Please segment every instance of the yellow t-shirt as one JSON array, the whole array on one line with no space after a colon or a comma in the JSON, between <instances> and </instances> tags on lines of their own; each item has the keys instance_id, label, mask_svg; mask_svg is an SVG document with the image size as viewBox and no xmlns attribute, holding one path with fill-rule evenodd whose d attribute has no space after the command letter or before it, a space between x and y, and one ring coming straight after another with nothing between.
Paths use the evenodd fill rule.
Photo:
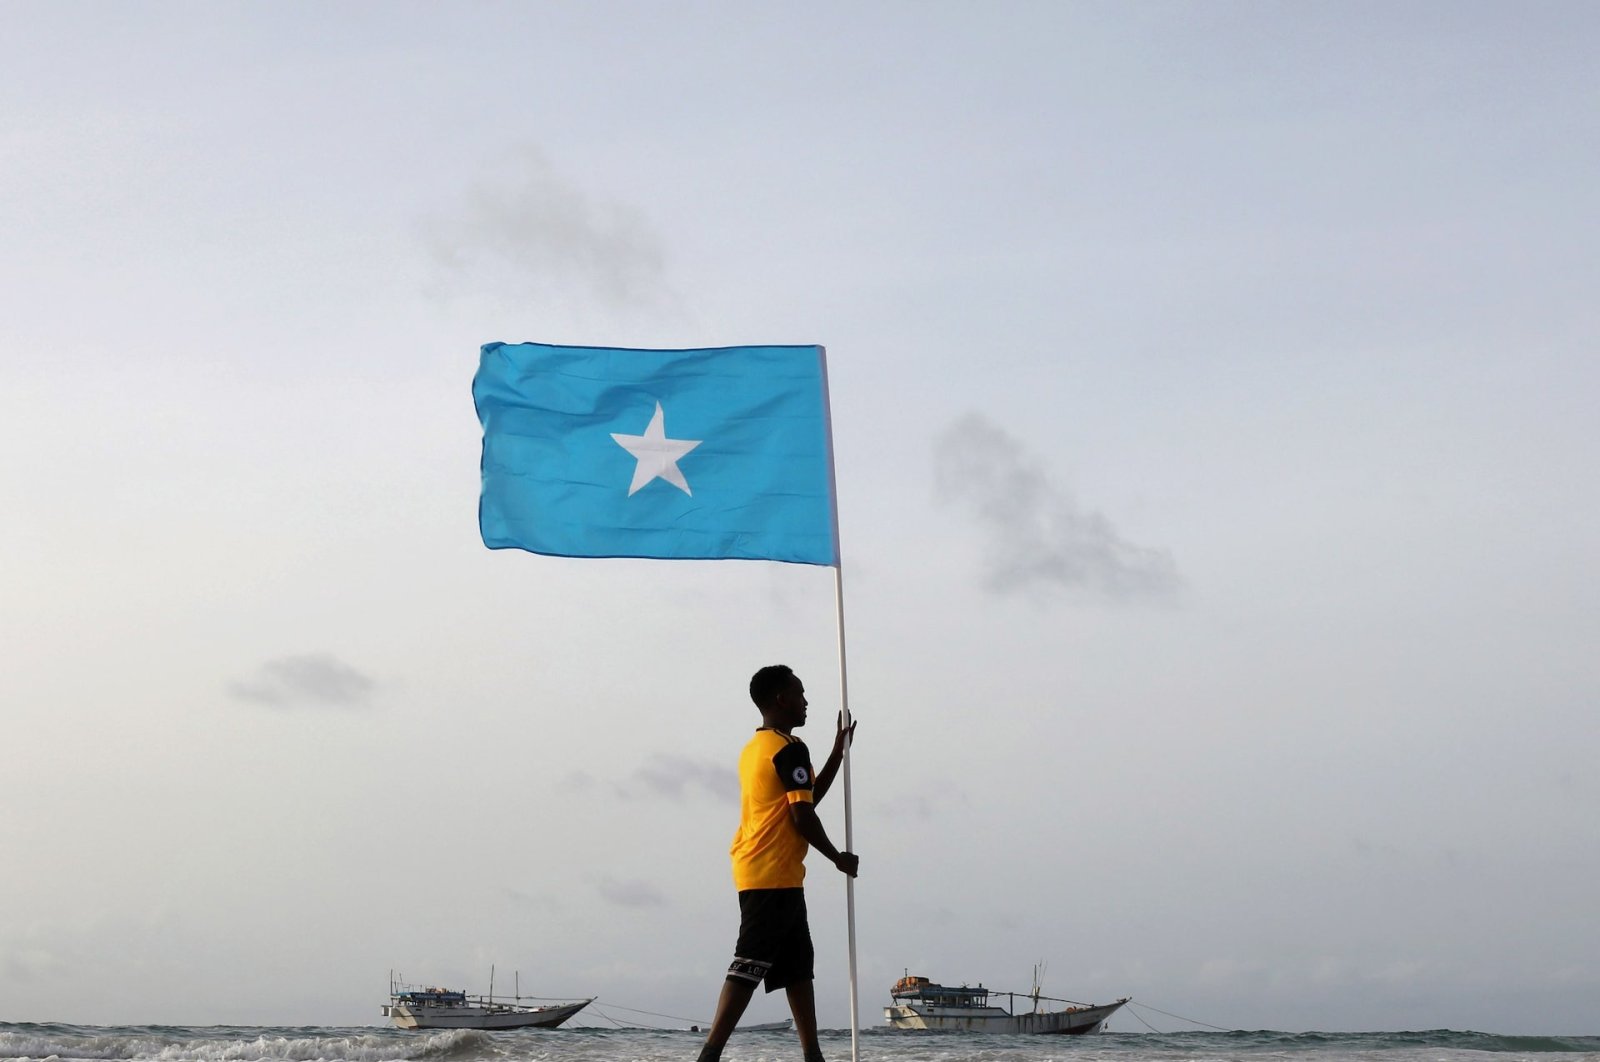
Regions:
<instances>
[{"instance_id":1,"label":"yellow t-shirt","mask_svg":"<svg viewBox=\"0 0 1600 1062\"><path fill-rule=\"evenodd\" d=\"M789 807L793 802L813 802L813 772L808 747L798 738L767 728L760 728L744 748L738 761L741 790L741 820L730 850L736 890L791 888L802 887L805 872L804 861L809 845L790 820Z\"/></svg>"}]
</instances>

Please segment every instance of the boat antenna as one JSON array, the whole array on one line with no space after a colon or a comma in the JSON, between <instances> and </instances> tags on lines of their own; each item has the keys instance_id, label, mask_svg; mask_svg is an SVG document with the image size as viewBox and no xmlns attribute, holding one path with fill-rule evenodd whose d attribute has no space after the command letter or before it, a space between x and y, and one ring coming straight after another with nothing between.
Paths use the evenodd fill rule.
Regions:
<instances>
[{"instance_id":1,"label":"boat antenna","mask_svg":"<svg viewBox=\"0 0 1600 1062\"><path fill-rule=\"evenodd\" d=\"M489 1003L493 1003L494 992L493 988L495 967L491 963L491 974L489 986Z\"/></svg>"}]
</instances>

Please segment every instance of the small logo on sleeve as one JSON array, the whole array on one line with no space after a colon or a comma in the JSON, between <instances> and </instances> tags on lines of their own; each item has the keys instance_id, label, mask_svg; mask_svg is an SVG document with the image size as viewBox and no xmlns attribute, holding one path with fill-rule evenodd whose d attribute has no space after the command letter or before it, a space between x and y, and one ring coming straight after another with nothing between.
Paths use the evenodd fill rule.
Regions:
<instances>
[{"instance_id":1,"label":"small logo on sleeve","mask_svg":"<svg viewBox=\"0 0 1600 1062\"><path fill-rule=\"evenodd\" d=\"M798 785L805 785L809 783L810 779L809 773L807 767L801 766L795 768L792 773L793 782Z\"/></svg>"}]
</instances>

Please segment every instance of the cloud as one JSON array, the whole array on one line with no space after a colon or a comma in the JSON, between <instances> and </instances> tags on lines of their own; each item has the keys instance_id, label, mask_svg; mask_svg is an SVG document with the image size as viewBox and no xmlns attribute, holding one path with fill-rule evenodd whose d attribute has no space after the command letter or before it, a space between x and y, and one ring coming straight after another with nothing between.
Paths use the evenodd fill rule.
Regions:
<instances>
[{"instance_id":1,"label":"cloud","mask_svg":"<svg viewBox=\"0 0 1600 1062\"><path fill-rule=\"evenodd\" d=\"M238 699L274 707L324 706L329 707L355 707L365 704L375 684L369 677L329 653L285 657L263 663L253 679L228 684L228 692Z\"/></svg>"},{"instance_id":2,"label":"cloud","mask_svg":"<svg viewBox=\"0 0 1600 1062\"><path fill-rule=\"evenodd\" d=\"M451 212L426 222L423 237L438 265L448 274L471 281L472 288L496 287L517 298L557 293L564 298L584 292L615 308L657 305L670 299L665 279L665 254L659 236L641 213L625 203L591 195L561 177L538 152L529 150L516 162L494 170L495 177L469 189Z\"/></svg>"},{"instance_id":3,"label":"cloud","mask_svg":"<svg viewBox=\"0 0 1600 1062\"><path fill-rule=\"evenodd\" d=\"M587 771L581 769L568 773L559 782L560 787L570 792L583 794L591 792L600 784L598 779Z\"/></svg>"},{"instance_id":4,"label":"cloud","mask_svg":"<svg viewBox=\"0 0 1600 1062\"><path fill-rule=\"evenodd\" d=\"M712 761L695 761L677 756L657 755L633 771L627 780L616 787L617 793L625 799L663 798L682 803L693 788L717 797L733 801L738 800L739 786L737 771Z\"/></svg>"},{"instance_id":5,"label":"cloud","mask_svg":"<svg viewBox=\"0 0 1600 1062\"><path fill-rule=\"evenodd\" d=\"M13 982L36 982L47 976L59 976L67 970L67 963L53 951L44 946L20 946L8 942L0 951L0 981Z\"/></svg>"},{"instance_id":6,"label":"cloud","mask_svg":"<svg viewBox=\"0 0 1600 1062\"><path fill-rule=\"evenodd\" d=\"M602 899L617 906L632 908L658 907L667 905L663 894L648 882L640 880L620 881L607 878L600 880L595 889Z\"/></svg>"},{"instance_id":7,"label":"cloud","mask_svg":"<svg viewBox=\"0 0 1600 1062\"><path fill-rule=\"evenodd\" d=\"M935 441L936 488L941 500L965 510L986 534L985 581L991 590L1004 594L1022 592L1038 596L1081 589L1120 599L1171 595L1183 584L1171 556L1164 550L1142 547L1126 541L1103 514L1082 509L1073 497L1053 483L1038 462L1008 433L974 412L952 423Z\"/></svg>"},{"instance_id":8,"label":"cloud","mask_svg":"<svg viewBox=\"0 0 1600 1062\"><path fill-rule=\"evenodd\" d=\"M536 910L563 910L566 906L565 899L559 892L551 891L532 893L509 887L503 887L499 890L504 899L514 906Z\"/></svg>"}]
</instances>

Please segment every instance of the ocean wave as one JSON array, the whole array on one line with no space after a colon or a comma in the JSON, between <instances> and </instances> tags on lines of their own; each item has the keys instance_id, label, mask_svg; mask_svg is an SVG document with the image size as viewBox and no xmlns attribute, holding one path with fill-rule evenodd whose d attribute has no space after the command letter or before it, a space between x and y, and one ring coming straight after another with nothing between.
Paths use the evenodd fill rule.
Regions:
<instances>
[{"instance_id":1,"label":"ocean wave","mask_svg":"<svg viewBox=\"0 0 1600 1062\"><path fill-rule=\"evenodd\" d=\"M1600 1049L1600 1037L1569 1037L1538 1035L1509 1035L1471 1032L1451 1033L1461 1041L1454 1045L1469 1050L1502 1053L1593 1053Z\"/></svg>"},{"instance_id":2,"label":"ocean wave","mask_svg":"<svg viewBox=\"0 0 1600 1062\"><path fill-rule=\"evenodd\" d=\"M1109 1033L1095 1039L1102 1048L1140 1056L1163 1049L1185 1058L1240 1058L1257 1055L1270 1056L1322 1055L1344 1059L1365 1059L1425 1052L1435 1061L1478 1053L1534 1055L1550 1053L1600 1055L1600 1036L1514 1035L1443 1029L1427 1030L1366 1032L1282 1031L1273 1030L1193 1031L1170 1033Z\"/></svg>"},{"instance_id":3,"label":"ocean wave","mask_svg":"<svg viewBox=\"0 0 1600 1062\"><path fill-rule=\"evenodd\" d=\"M69 1026L12 1026L0 1029L0 1058L78 1060L150 1060L154 1062L409 1062L471 1057L493 1054L487 1034L474 1030L455 1030L400 1037L387 1033L321 1030L221 1030L158 1028L95 1029Z\"/></svg>"},{"instance_id":4,"label":"ocean wave","mask_svg":"<svg viewBox=\"0 0 1600 1062\"><path fill-rule=\"evenodd\" d=\"M693 1062L703 1037L681 1031L595 1028L487 1032L476 1030L405 1031L375 1027L214 1027L29 1025L0 1023L0 1057L46 1062L486 1062ZM950 1032L913 1033L883 1028L863 1029L864 1053L876 1062L1362 1062L1484 1062L1488 1058L1533 1060L1557 1053L1567 1062L1600 1062L1600 1037L1547 1035L1520 1036L1446 1030L1356 1033L1253 1031L1165 1033L1115 1033L1071 1039ZM736 1040L728 1056L750 1062L794 1057L792 1036L773 1033ZM828 1058L849 1058L849 1032L824 1029L822 1036Z\"/></svg>"}]
</instances>

